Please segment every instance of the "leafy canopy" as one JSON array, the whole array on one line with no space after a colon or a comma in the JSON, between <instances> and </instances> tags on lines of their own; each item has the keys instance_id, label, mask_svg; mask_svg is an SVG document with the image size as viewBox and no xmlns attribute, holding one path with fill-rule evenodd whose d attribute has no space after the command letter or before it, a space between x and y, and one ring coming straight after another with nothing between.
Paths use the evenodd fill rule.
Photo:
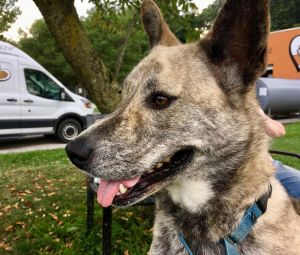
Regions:
<instances>
[{"instance_id":1,"label":"leafy canopy","mask_svg":"<svg viewBox=\"0 0 300 255\"><path fill-rule=\"evenodd\" d=\"M272 31L290 28L300 26L300 0L288 0L290 1L282 0L272 0L271 3L271 29Z\"/></svg>"},{"instance_id":2,"label":"leafy canopy","mask_svg":"<svg viewBox=\"0 0 300 255\"><path fill-rule=\"evenodd\" d=\"M17 46L28 54L38 62L42 65L64 84L69 87L74 87L78 83L75 75L69 64L66 61L62 53L56 44L54 39L47 26L43 20L36 20L32 25L29 32L30 36L23 32L20 32L20 40Z\"/></svg>"},{"instance_id":3,"label":"leafy canopy","mask_svg":"<svg viewBox=\"0 0 300 255\"><path fill-rule=\"evenodd\" d=\"M2 33L8 30L15 21L18 15L22 13L21 12L19 8L15 6L15 3L18 1L16 0L0 0L0 33Z\"/></svg>"},{"instance_id":4,"label":"leafy canopy","mask_svg":"<svg viewBox=\"0 0 300 255\"><path fill-rule=\"evenodd\" d=\"M122 59L120 71L117 79L121 83L126 76L131 70L148 51L148 42L143 30L139 15L140 0L91 0L95 6L88 14L86 18L81 20L97 54L103 61L110 71L114 73L120 53L124 47L125 50ZM171 29L182 42L187 42L196 40L202 34L209 30L218 12L226 0L216 0L200 13L192 0L173 0L169 1L161 0L155 0L164 14L165 18ZM39 20L34 23L30 30L30 36L23 33L18 46L44 66L68 87L72 87L79 85L76 76L70 66L66 61L60 49L57 47L52 35L43 20ZM276 30L288 28L295 26L300 23L300 0L271 0L272 30ZM10 16L12 21L20 11L14 6L15 0L6 1L0 0L0 8L8 9L15 14ZM0 17L6 14L1 11Z\"/></svg>"}]
</instances>

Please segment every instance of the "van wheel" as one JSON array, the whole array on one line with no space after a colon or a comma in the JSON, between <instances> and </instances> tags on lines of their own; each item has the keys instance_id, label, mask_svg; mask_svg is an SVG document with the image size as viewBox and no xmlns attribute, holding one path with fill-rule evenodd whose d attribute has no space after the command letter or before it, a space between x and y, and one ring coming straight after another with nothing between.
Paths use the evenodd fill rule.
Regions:
<instances>
[{"instance_id":1,"label":"van wheel","mask_svg":"<svg viewBox=\"0 0 300 255\"><path fill-rule=\"evenodd\" d=\"M82 128L80 124L77 120L73 119L65 119L58 125L57 132L56 134L60 141L66 143L74 139L79 135L82 130Z\"/></svg>"}]
</instances>

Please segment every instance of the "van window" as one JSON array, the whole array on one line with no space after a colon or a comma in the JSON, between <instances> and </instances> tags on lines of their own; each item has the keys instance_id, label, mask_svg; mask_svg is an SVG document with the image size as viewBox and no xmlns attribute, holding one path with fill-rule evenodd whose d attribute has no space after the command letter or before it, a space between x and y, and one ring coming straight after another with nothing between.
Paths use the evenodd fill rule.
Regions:
<instances>
[{"instance_id":1,"label":"van window","mask_svg":"<svg viewBox=\"0 0 300 255\"><path fill-rule=\"evenodd\" d=\"M61 87L57 85L54 81L47 76L47 75L40 71L31 69L24 69L27 90L30 94L48 99L57 100L61 100Z\"/></svg>"}]
</instances>

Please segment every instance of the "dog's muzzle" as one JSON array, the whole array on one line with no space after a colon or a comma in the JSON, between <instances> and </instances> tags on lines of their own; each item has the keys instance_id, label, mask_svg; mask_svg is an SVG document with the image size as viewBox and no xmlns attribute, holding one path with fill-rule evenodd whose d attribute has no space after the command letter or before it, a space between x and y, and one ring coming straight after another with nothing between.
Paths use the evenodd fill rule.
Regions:
<instances>
[{"instance_id":1,"label":"dog's muzzle","mask_svg":"<svg viewBox=\"0 0 300 255\"><path fill-rule=\"evenodd\" d=\"M67 144L65 149L68 156L73 164L79 168L86 171L86 167L89 163L92 155L93 150L89 145L89 143L85 142L84 139L80 138L76 138L75 140L71 141Z\"/></svg>"}]
</instances>

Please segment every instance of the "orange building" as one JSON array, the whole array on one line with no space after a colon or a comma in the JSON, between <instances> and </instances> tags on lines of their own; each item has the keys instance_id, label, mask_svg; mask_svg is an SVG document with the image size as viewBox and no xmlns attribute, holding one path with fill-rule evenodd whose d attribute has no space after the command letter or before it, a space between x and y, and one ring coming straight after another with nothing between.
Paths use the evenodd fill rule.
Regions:
<instances>
[{"instance_id":1,"label":"orange building","mask_svg":"<svg viewBox=\"0 0 300 255\"><path fill-rule=\"evenodd\" d=\"M277 31L270 33L268 45L268 66L266 74L263 76L269 77L287 79L300 79L300 27L285 30Z\"/></svg>"}]
</instances>

